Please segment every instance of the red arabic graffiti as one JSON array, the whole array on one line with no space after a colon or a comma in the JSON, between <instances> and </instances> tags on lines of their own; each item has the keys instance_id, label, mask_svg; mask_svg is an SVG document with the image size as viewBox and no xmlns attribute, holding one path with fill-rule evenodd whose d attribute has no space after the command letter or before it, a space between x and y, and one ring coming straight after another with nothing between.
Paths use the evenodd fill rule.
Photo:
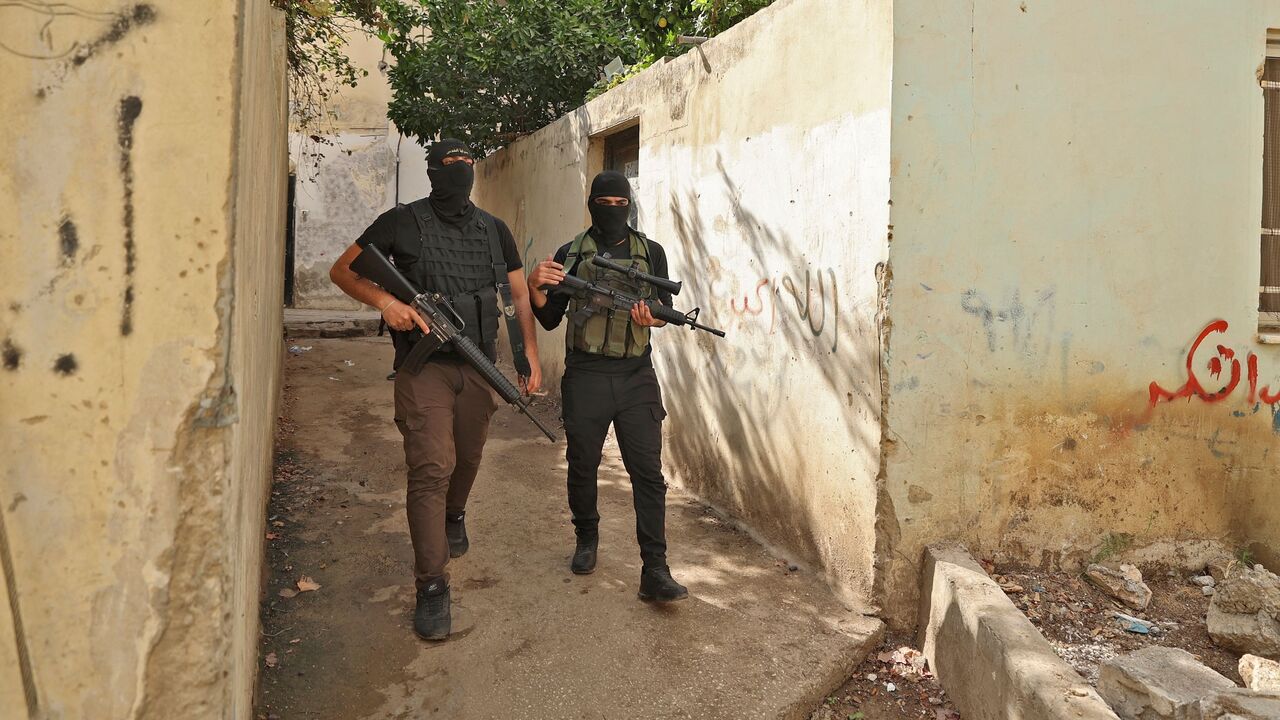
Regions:
<instances>
[{"instance_id":1,"label":"red arabic graffiti","mask_svg":"<svg viewBox=\"0 0 1280 720\"><path fill-rule=\"evenodd\" d=\"M1242 378L1241 363L1233 349L1220 345L1216 345L1216 354L1209 359L1207 366L1210 375L1215 379L1219 379L1225 369L1224 362L1230 363L1230 378L1225 385L1215 392L1206 391L1196 373L1194 366L1195 355L1207 338L1214 333L1225 333L1229 323L1224 320L1217 320L1208 324L1200 333L1191 346L1186 359L1187 380L1177 391L1166 390L1153 380L1149 387L1148 415L1160 402L1184 398L1197 397L1208 403L1215 403L1225 399L1237 388ZM1272 393L1269 386L1258 388L1258 357L1250 351L1246 359L1247 379L1249 389L1248 402L1252 404L1260 401L1269 405L1276 405L1280 400L1280 392Z\"/></svg>"}]
</instances>

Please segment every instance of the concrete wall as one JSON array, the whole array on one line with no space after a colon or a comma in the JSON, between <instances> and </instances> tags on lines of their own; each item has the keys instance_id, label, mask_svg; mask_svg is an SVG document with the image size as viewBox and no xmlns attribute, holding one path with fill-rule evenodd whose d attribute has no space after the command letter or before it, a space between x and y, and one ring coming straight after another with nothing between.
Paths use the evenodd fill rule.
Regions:
<instances>
[{"instance_id":1,"label":"concrete wall","mask_svg":"<svg viewBox=\"0 0 1280 720\"><path fill-rule=\"evenodd\" d=\"M640 121L640 226L668 249L673 276L686 282L677 307L703 306L705 321L729 332L723 341L674 328L658 331L654 351L669 413L666 468L688 487L730 513L796 559L814 563L857 602L871 595L880 425L876 271L887 245L891 12L888 0L831 3L814 0L784 0L677 60L657 66L536 133L495 154L478 166L476 202L509 222L530 264L544 258L587 226L586 185L602 164L602 144L591 137ZM562 331L541 338L543 365L553 388L563 368Z\"/></svg>"},{"instance_id":2,"label":"concrete wall","mask_svg":"<svg viewBox=\"0 0 1280 720\"><path fill-rule=\"evenodd\" d=\"M7 600L0 624L0 705L9 717L83 718L247 717L258 634L256 604L279 355L279 306L286 151L282 18L263 0L222 1L130 6L119 15L58 15L41 35L49 16L21 7L0 9L0 40L8 81L0 85L0 103L11 112L0 147L6 166L0 177L0 451L6 459L0 480Z\"/></svg>"},{"instance_id":3,"label":"concrete wall","mask_svg":"<svg viewBox=\"0 0 1280 720\"><path fill-rule=\"evenodd\" d=\"M1280 425L1275 406L1250 397L1247 356L1257 355L1258 384L1280 388L1280 351L1256 342L1263 105L1257 78L1268 27L1280 27L1280 2L1259 0L1228 3L995 0L961 3L897 0L894 11L891 270L887 479L899 535L890 553L897 621L909 622L922 546L942 537L963 540L978 554L1003 553L1024 561L1071 564L1106 547L1206 537L1245 546L1274 561L1280 542L1280 477L1273 457ZM1194 369L1208 396L1226 385L1237 368L1244 377L1232 392L1211 402L1199 395L1147 409L1151 382L1175 392L1187 382L1187 354L1202 328L1226 320L1227 332L1210 334L1194 358Z\"/></svg>"},{"instance_id":4,"label":"concrete wall","mask_svg":"<svg viewBox=\"0 0 1280 720\"><path fill-rule=\"evenodd\" d=\"M294 217L295 223L294 306L308 308L358 309L362 306L341 292L328 278L329 268L335 260L379 214L399 202L411 201L430 193L425 171L425 151L414 140L402 136L385 115L392 94L386 77L377 66L384 58L382 41L359 32L350 33L346 50L354 66L368 72L354 88L343 87L331 97L327 109L329 116L320 127L290 134L290 155L296 179Z\"/></svg>"}]
</instances>

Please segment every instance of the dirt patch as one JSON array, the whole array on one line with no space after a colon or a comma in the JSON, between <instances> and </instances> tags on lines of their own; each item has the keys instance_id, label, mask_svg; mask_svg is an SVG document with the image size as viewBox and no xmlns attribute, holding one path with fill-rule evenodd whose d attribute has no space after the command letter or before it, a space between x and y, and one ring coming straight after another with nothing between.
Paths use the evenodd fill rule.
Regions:
<instances>
[{"instance_id":1,"label":"dirt patch","mask_svg":"<svg viewBox=\"0 0 1280 720\"><path fill-rule=\"evenodd\" d=\"M905 637L889 636L882 645L857 667L845 684L827 697L821 706L812 713L810 720L959 720L960 716L929 669L922 653L912 646L912 641Z\"/></svg>"},{"instance_id":2,"label":"dirt patch","mask_svg":"<svg viewBox=\"0 0 1280 720\"><path fill-rule=\"evenodd\" d=\"M1207 633L1204 618L1211 600L1181 572L1153 566L1142 567L1144 580L1154 594L1146 611L1139 612L1123 606L1077 574L1022 568L994 568L984 563L989 572L1019 609L1037 626L1059 655L1091 684L1097 686L1099 666L1110 658L1152 645L1175 647L1185 650L1216 671L1237 683L1241 683L1237 668L1239 656L1216 645ZM1146 635L1125 630L1115 613L1123 613L1149 622L1156 630Z\"/></svg>"}]
</instances>

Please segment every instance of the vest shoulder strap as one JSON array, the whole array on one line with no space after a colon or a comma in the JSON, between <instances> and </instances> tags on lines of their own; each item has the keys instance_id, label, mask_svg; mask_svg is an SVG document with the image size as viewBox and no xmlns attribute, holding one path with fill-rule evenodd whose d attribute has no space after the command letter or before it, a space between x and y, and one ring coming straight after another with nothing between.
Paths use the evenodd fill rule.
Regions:
<instances>
[{"instance_id":1,"label":"vest shoulder strap","mask_svg":"<svg viewBox=\"0 0 1280 720\"><path fill-rule=\"evenodd\" d=\"M575 237L571 243L563 264L567 273L571 270L578 257L582 254L582 246L584 242L588 237L588 231L583 231Z\"/></svg>"}]
</instances>

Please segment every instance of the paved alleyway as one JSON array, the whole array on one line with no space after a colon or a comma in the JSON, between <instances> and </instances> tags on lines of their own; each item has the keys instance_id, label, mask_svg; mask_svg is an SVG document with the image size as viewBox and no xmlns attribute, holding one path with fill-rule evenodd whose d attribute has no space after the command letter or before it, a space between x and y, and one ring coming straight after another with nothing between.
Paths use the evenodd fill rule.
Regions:
<instances>
[{"instance_id":1,"label":"paved alleyway","mask_svg":"<svg viewBox=\"0 0 1280 720\"><path fill-rule=\"evenodd\" d=\"M553 447L524 419L505 407L498 411L468 514L471 552L452 563L455 636L445 643L429 644L411 635L412 559L403 507L403 460L398 433L391 422L390 345L385 338L291 340L302 352L285 354L285 398L278 441L276 482L269 511L269 561L259 679L259 717L300 718L804 718L825 692L839 686L848 672L880 639L880 624L836 603L820 580L806 571L789 573L785 564L678 492L670 494L668 522L673 572L692 592L691 600L663 609L636 600L639 566L627 480L611 441L601 471L602 542L599 570L589 577L572 576L567 567L573 540L564 501L563 440ZM312 578L321 588L282 598L302 575Z\"/></svg>"}]
</instances>

